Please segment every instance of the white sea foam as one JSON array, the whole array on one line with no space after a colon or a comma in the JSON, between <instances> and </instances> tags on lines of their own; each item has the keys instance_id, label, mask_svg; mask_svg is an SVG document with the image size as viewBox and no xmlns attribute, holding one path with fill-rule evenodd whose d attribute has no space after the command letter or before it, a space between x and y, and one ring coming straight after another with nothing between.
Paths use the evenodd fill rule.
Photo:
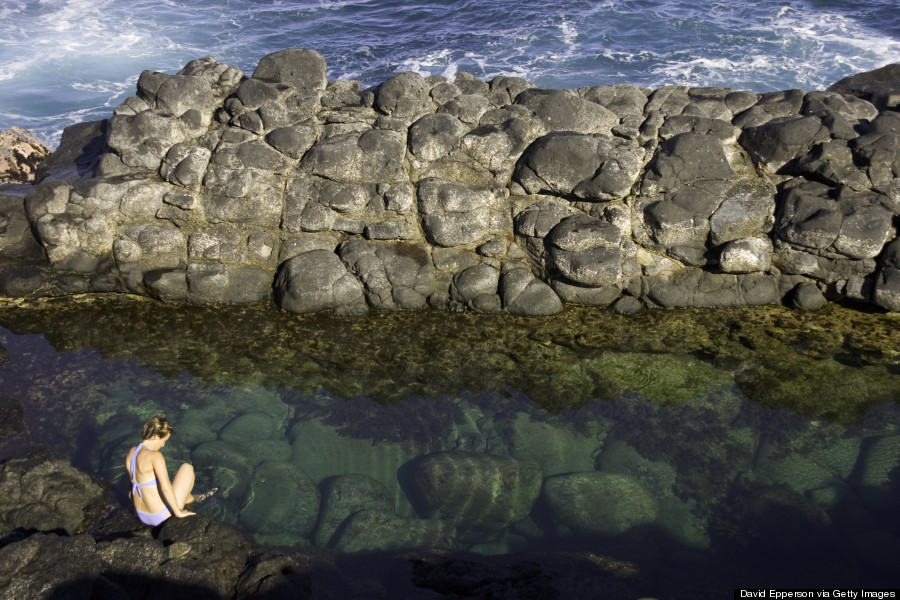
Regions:
<instances>
[{"instance_id":1,"label":"white sea foam","mask_svg":"<svg viewBox=\"0 0 900 600\"><path fill-rule=\"evenodd\" d=\"M559 26L559 28L562 34L561 38L564 44L574 51L576 46L576 41L578 34L577 28L570 22L565 19L564 18Z\"/></svg>"},{"instance_id":2,"label":"white sea foam","mask_svg":"<svg viewBox=\"0 0 900 600\"><path fill-rule=\"evenodd\" d=\"M451 51L445 47L437 50L420 55L409 57L399 63L399 71L411 71L426 77L434 74L438 74L437 71L445 71L449 69L455 70L455 66L451 61Z\"/></svg>"},{"instance_id":3,"label":"white sea foam","mask_svg":"<svg viewBox=\"0 0 900 600\"><path fill-rule=\"evenodd\" d=\"M209 55L250 72L265 53L292 46L312 47L326 55L330 78L358 79L368 87L403 69L452 79L462 70L487 80L498 75L515 75L545 87L574 87L615 82L651 87L670 84L709 85L764 91L792 88L819 89L842 77L899 60L900 42L893 0L849 0L823 8L810 0L749 0L740 3L721 0L656 0L651 9L636 0L604 0L582 3L554 0L526 4L515 0L424 0L415 6L371 0L311 0L300 3L283 0L229 0L227 10L212 11L205 5L184 0L0 0L0 83L0 129L21 124L49 137L80 118L102 118L133 89L133 79L144 69L175 72L191 59Z\"/></svg>"}]
</instances>

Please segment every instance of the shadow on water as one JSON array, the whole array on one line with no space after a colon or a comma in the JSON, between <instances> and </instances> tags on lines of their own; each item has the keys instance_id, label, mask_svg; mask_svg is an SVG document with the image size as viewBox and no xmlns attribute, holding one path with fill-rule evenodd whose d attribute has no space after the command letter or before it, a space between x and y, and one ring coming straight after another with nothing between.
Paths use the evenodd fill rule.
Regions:
<instances>
[{"instance_id":1,"label":"shadow on water","mask_svg":"<svg viewBox=\"0 0 900 600\"><path fill-rule=\"evenodd\" d=\"M556 317L539 319L447 313L380 313L351 318L290 315L270 307L174 307L132 298L105 298L0 308L0 343L10 355L0 369L4 398L21 406L22 432L0 442L0 457L10 457L24 447L41 446L110 481L119 503L127 503L123 458L145 420L157 412L169 413L178 431L165 450L170 466L190 460L198 471L198 486L220 485L222 491L201 513L250 529L261 544L338 552L341 570L311 575L312 588L346 585L336 573L356 569L364 581L371 565L400 570L409 594L371 597L433 597L487 594L452 575L465 570L461 553L473 552L497 586L539 586L552 570L554 589L576 589L579 579L653 596L673 581L703 597L687 576L722 588L778 584L793 587L894 585L900 559L900 406L900 317L829 306L816 314L781 309L653 311L629 318L599 310L571 309ZM437 547L426 559L396 558Z\"/></svg>"}]
</instances>

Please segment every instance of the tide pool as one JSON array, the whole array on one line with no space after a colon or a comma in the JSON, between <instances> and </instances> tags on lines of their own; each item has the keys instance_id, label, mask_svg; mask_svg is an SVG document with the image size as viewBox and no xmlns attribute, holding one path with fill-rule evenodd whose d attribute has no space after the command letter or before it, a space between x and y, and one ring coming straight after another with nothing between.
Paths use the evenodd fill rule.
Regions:
<instances>
[{"instance_id":1,"label":"tide pool","mask_svg":"<svg viewBox=\"0 0 900 600\"><path fill-rule=\"evenodd\" d=\"M774 307L736 310L653 311L629 317L598 310L570 309L555 317L539 319L444 313L377 313L362 317L295 316L268 307L175 307L137 298L56 300L0 309L0 344L10 356L0 367L3 400L23 407L20 433L0 441L0 457L15 456L41 447L111 481L116 499L126 505L127 479L122 459L150 415L165 411L178 430L164 450L171 470L189 460L198 472L198 489L215 485L222 491L199 512L246 527L262 543L353 553L439 548L490 554L585 551L637 563L766 571L797 582L822 573L845 582L889 581L898 559L900 525L893 514L900 494L900 427L897 317L830 306L815 314Z\"/></svg>"}]
</instances>

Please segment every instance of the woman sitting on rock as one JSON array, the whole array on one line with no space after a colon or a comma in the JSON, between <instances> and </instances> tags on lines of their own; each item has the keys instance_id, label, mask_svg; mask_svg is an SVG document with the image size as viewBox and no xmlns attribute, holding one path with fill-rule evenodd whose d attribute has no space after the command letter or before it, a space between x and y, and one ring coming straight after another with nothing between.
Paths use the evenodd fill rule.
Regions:
<instances>
[{"instance_id":1,"label":"woman sitting on rock","mask_svg":"<svg viewBox=\"0 0 900 600\"><path fill-rule=\"evenodd\" d=\"M157 414L144 425L142 433L142 442L129 451L126 461L126 465L132 485L130 494L139 520L146 525L157 526L173 515L180 518L197 514L183 509L185 506L194 502L202 502L216 493L219 488L214 488L203 494L196 496L191 495L195 479L193 466L187 463L182 464L174 478L170 481L165 460L160 450L165 446L166 442L175 431L164 414Z\"/></svg>"}]
</instances>

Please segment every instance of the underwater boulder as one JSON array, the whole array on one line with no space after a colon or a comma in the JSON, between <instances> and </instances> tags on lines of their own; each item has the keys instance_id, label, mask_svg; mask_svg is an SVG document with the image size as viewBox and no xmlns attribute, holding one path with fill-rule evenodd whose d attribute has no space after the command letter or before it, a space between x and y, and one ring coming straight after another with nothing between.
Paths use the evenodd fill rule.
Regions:
<instances>
[{"instance_id":1,"label":"underwater boulder","mask_svg":"<svg viewBox=\"0 0 900 600\"><path fill-rule=\"evenodd\" d=\"M872 510L877 511L894 512L900 501L900 491L897 484L897 475L900 471L900 436L884 436L872 440L866 444L865 449L861 456L859 489L860 498L865 505Z\"/></svg>"},{"instance_id":2,"label":"underwater boulder","mask_svg":"<svg viewBox=\"0 0 900 600\"><path fill-rule=\"evenodd\" d=\"M392 512L394 508L392 500L388 492L380 482L365 475L355 473L326 479L322 484L322 492L321 513L315 533L316 546L325 547L332 541L332 537L346 519L359 511L372 509Z\"/></svg>"},{"instance_id":3,"label":"underwater boulder","mask_svg":"<svg viewBox=\"0 0 900 600\"><path fill-rule=\"evenodd\" d=\"M542 473L536 462L509 457L468 452L454 451L436 453L417 458L404 465L398 476L417 512L426 518L446 520L457 526L460 537L465 540L489 540L501 534L510 525L527 517L540 492Z\"/></svg>"},{"instance_id":4,"label":"underwater boulder","mask_svg":"<svg viewBox=\"0 0 900 600\"><path fill-rule=\"evenodd\" d=\"M599 430L588 433L577 432L566 426L531 419L525 412L506 417L496 424L512 454L518 458L533 461L539 465L544 476L549 476L592 469L594 465L593 455L602 444Z\"/></svg>"},{"instance_id":5,"label":"underwater boulder","mask_svg":"<svg viewBox=\"0 0 900 600\"><path fill-rule=\"evenodd\" d=\"M541 493L560 535L585 534L603 536L615 536L627 533L634 528L653 523L659 514L657 501L647 488L635 479L627 475L594 471L555 476L545 479Z\"/></svg>"},{"instance_id":6,"label":"underwater boulder","mask_svg":"<svg viewBox=\"0 0 900 600\"><path fill-rule=\"evenodd\" d=\"M388 510L368 509L354 513L342 526L335 536L333 544L335 548L344 552L413 550L425 547L449 547L453 544L454 532L453 525L444 521L401 517Z\"/></svg>"},{"instance_id":7,"label":"underwater boulder","mask_svg":"<svg viewBox=\"0 0 900 600\"><path fill-rule=\"evenodd\" d=\"M219 432L219 438L227 442L240 443L258 440L272 440L282 437L280 422L267 415L260 413L249 413L238 416L231 421Z\"/></svg>"},{"instance_id":8,"label":"underwater boulder","mask_svg":"<svg viewBox=\"0 0 900 600\"><path fill-rule=\"evenodd\" d=\"M799 493L810 497L814 491L832 487L843 487L856 467L861 450L861 439L853 437L840 438L842 427L836 424L822 423L808 431L794 433L790 452L786 456L783 442L777 442L763 438L757 451L752 472L774 483L783 483Z\"/></svg>"},{"instance_id":9,"label":"underwater boulder","mask_svg":"<svg viewBox=\"0 0 900 600\"><path fill-rule=\"evenodd\" d=\"M292 455L292 449L289 443L283 439L276 439L274 440L257 440L242 444L240 446L252 460L254 464L258 464L270 460L289 462Z\"/></svg>"},{"instance_id":10,"label":"underwater boulder","mask_svg":"<svg viewBox=\"0 0 900 600\"><path fill-rule=\"evenodd\" d=\"M205 475L205 480L210 481L220 488L221 499L243 498L247 489L247 483L250 478L253 468L249 459L241 450L231 443L219 440L213 440L200 445L191 451L191 460L197 473Z\"/></svg>"},{"instance_id":11,"label":"underwater boulder","mask_svg":"<svg viewBox=\"0 0 900 600\"><path fill-rule=\"evenodd\" d=\"M280 534L295 537L307 537L312 531L318 519L320 495L316 484L304 473L288 462L274 461L265 461L256 467L249 482L247 497L240 511L240 522L252 530L264 534Z\"/></svg>"},{"instance_id":12,"label":"underwater boulder","mask_svg":"<svg viewBox=\"0 0 900 600\"><path fill-rule=\"evenodd\" d=\"M398 443L373 442L369 439L351 436L344 428L339 428L323 423L319 419L300 420L291 427L289 435L292 447L291 462L317 482L327 478L355 473L364 473L376 480L386 489L398 514L411 517L413 510L399 486L397 479L397 469L413 456Z\"/></svg>"}]
</instances>

